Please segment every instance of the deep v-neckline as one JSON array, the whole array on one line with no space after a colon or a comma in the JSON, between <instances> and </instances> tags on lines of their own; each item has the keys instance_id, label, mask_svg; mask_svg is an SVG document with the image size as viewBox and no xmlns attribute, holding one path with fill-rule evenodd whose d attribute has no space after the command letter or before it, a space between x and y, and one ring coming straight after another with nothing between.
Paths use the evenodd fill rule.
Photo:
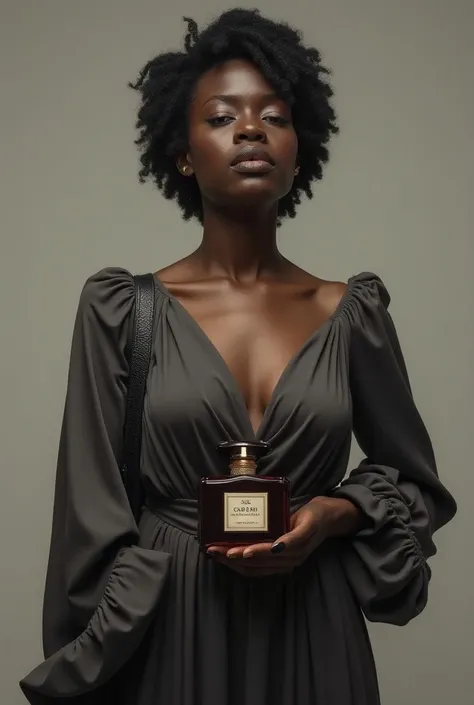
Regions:
<instances>
[{"instance_id":1,"label":"deep v-neckline","mask_svg":"<svg viewBox=\"0 0 474 705\"><path fill-rule=\"evenodd\" d=\"M178 297L172 294L158 276L154 274L155 284L166 297L177 306L179 310L201 338L206 344L222 368L231 385L244 419L251 438L257 440L261 439L276 399L282 387L290 373L303 354L322 333L326 329L330 329L345 306L351 290L352 280L348 280L346 289L335 310L325 321L312 331L302 344L290 358L284 367L275 385L264 410L260 422L256 428L253 426L243 391L236 378L222 354L207 333Z\"/></svg>"}]
</instances>

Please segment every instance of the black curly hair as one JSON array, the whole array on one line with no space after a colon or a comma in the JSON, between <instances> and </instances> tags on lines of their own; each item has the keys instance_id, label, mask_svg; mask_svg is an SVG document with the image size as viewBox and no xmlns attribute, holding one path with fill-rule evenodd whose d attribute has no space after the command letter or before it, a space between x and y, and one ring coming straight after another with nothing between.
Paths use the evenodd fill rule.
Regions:
<instances>
[{"instance_id":1,"label":"black curly hair","mask_svg":"<svg viewBox=\"0 0 474 705\"><path fill-rule=\"evenodd\" d=\"M141 151L139 179L142 183L151 178L167 199L176 199L186 221L194 217L203 223L202 199L196 179L183 177L177 170L176 161L178 156L185 153L187 148L187 120L188 108L196 82L203 73L226 60L240 58L250 60L261 72L280 97L291 106L293 121L299 144L298 157L299 172L289 193L279 201L278 218L294 217L302 192L312 198L312 181L321 179L323 166L328 160L327 144L332 134L338 133L335 111L330 102L333 92L327 80L330 71L322 65L319 50L303 45L301 33L284 23L272 21L261 16L258 10L234 9L223 13L203 31L199 33L196 21L185 17L188 27L184 42L184 51L163 53L148 62L141 71L137 81L128 85L142 94L136 125L140 135L135 141Z\"/></svg>"}]
</instances>

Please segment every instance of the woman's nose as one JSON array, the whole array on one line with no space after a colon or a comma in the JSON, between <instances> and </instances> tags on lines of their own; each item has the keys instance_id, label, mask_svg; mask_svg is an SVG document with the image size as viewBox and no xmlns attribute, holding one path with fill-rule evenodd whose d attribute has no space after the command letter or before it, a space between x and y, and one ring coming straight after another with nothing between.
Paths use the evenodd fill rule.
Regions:
<instances>
[{"instance_id":1,"label":"woman's nose","mask_svg":"<svg viewBox=\"0 0 474 705\"><path fill-rule=\"evenodd\" d=\"M253 122L249 122L248 124L244 125L241 124L236 126L236 129L234 135L234 142L239 143L243 141L267 142L267 136L265 131L262 127L257 124Z\"/></svg>"}]
</instances>

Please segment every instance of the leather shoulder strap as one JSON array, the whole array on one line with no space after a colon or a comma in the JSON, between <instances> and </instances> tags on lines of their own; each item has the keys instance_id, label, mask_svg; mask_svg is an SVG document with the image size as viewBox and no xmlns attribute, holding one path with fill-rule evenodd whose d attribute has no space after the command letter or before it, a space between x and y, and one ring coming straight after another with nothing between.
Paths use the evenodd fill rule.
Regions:
<instances>
[{"instance_id":1,"label":"leather shoulder strap","mask_svg":"<svg viewBox=\"0 0 474 705\"><path fill-rule=\"evenodd\" d=\"M152 274L134 275L135 295L135 310L132 339L129 347L130 353L129 377L124 434L124 460L122 468L122 475L130 504L135 520L139 520L142 504L142 485L140 477L140 464L143 410L146 385L150 362L153 329L155 298L155 282Z\"/></svg>"}]
</instances>

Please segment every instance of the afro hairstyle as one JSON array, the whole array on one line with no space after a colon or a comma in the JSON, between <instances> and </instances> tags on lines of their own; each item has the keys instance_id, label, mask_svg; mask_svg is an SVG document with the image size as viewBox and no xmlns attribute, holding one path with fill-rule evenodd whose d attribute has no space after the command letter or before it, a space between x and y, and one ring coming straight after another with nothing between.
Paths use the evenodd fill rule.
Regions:
<instances>
[{"instance_id":1,"label":"afro hairstyle","mask_svg":"<svg viewBox=\"0 0 474 705\"><path fill-rule=\"evenodd\" d=\"M316 48L304 46L301 33L285 23L273 21L260 15L259 10L233 9L223 13L201 33L195 21L185 16L188 27L184 40L183 51L161 53L146 64L141 71L137 81L128 85L142 95L136 123L139 136L134 140L141 152L139 178L141 183L151 179L166 198L176 200L186 221L194 217L203 223L203 207L199 187L195 178L184 178L176 168L177 157L187 152L187 114L195 85L203 73L227 60L239 58L248 60L255 65L280 97L291 107L293 123L298 139L298 159L299 171L288 194L279 200L278 225L284 217L294 217L303 192L312 199L312 182L322 178L323 166L327 163L329 155L327 145L332 134L338 133L336 114L330 102L333 92L328 80L330 71L322 65L320 52Z\"/></svg>"}]
</instances>

